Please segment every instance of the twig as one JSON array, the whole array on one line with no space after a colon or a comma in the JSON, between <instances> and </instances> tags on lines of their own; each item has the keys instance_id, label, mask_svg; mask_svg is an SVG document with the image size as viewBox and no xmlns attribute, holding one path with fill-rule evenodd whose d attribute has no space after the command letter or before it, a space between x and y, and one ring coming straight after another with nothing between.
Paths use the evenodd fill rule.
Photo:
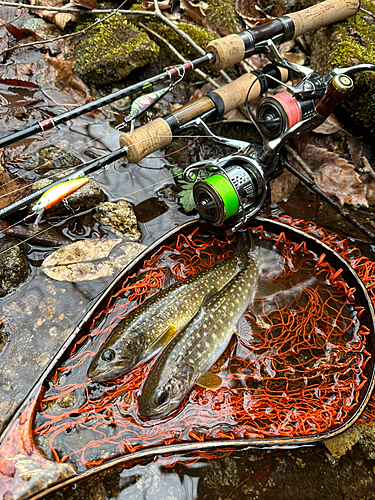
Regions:
<instances>
[{"instance_id":1,"label":"twig","mask_svg":"<svg viewBox=\"0 0 375 500\"><path fill-rule=\"evenodd\" d=\"M124 0L117 9L112 10L108 15L103 18L97 20L93 23L87 27L75 33L71 34L62 35L62 36L51 39L32 42L26 44L16 45L12 47L7 48L0 52L0 56L6 53L8 53L20 48L30 47L31 46L42 45L46 43L51 43L58 40L74 37L81 34L84 34L91 29L97 25L103 22L111 17L116 14L127 1L128 0ZM27 7L32 9L32 6L25 6Z\"/></svg>"},{"instance_id":2,"label":"twig","mask_svg":"<svg viewBox=\"0 0 375 500\"><path fill-rule=\"evenodd\" d=\"M307 177L299 171L293 167L290 163L286 161L285 164L286 168L294 175L314 194L321 197L324 201L334 208L339 214L354 226L358 229L368 238L372 241L375 241L375 234L370 231L354 218L351 215L349 211L341 207L332 199L317 186L314 181Z\"/></svg>"},{"instance_id":3,"label":"twig","mask_svg":"<svg viewBox=\"0 0 375 500\"><path fill-rule=\"evenodd\" d=\"M366 157L362 155L361 160L364 171L369 174L372 178L374 181L375 179L375 173L373 168Z\"/></svg>"},{"instance_id":4,"label":"twig","mask_svg":"<svg viewBox=\"0 0 375 500\"><path fill-rule=\"evenodd\" d=\"M371 12L367 10L362 6L360 6L359 8L359 12L360 11L368 15L373 18L375 18L375 17L374 13Z\"/></svg>"},{"instance_id":5,"label":"twig","mask_svg":"<svg viewBox=\"0 0 375 500\"><path fill-rule=\"evenodd\" d=\"M171 21L162 14L158 5L158 0L154 0L155 10L155 16L171 28L177 33L188 43L195 49L197 53L203 56L206 54L204 49L195 43L193 39L182 30L177 27L175 23ZM220 69L220 73L227 83L231 82L232 80L228 74L224 71Z\"/></svg>"},{"instance_id":6,"label":"twig","mask_svg":"<svg viewBox=\"0 0 375 500\"><path fill-rule=\"evenodd\" d=\"M301 167L310 178L315 182L316 182L316 177L315 175L310 168L303 160L294 149L289 146L288 144L284 144L284 148L292 157Z\"/></svg>"},{"instance_id":7,"label":"twig","mask_svg":"<svg viewBox=\"0 0 375 500\"><path fill-rule=\"evenodd\" d=\"M11 2L0 0L0 5L13 7L20 8L26 8L30 10L38 10L55 12L76 13L81 13L86 15L105 14L109 14L115 11L112 9L92 9L92 10L80 8L78 6L75 8L58 7L37 5L29 5L17 2ZM132 14L136 15L155 16L155 12L142 10L143 11L132 10L116 9L117 13L132 15Z\"/></svg>"},{"instance_id":8,"label":"twig","mask_svg":"<svg viewBox=\"0 0 375 500\"><path fill-rule=\"evenodd\" d=\"M141 23L138 23L139 26L146 31L150 33L159 40L163 42L169 49L181 62L186 63L187 61L170 43L157 33L151 29ZM216 88L220 88L220 85L216 82L210 77L202 71L198 69L195 72Z\"/></svg>"}]
</instances>

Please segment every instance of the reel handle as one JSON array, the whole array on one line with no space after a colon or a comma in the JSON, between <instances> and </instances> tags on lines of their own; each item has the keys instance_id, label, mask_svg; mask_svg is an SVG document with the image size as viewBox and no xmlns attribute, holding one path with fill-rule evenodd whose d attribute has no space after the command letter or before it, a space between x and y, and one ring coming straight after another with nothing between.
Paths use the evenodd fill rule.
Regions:
<instances>
[{"instance_id":1,"label":"reel handle","mask_svg":"<svg viewBox=\"0 0 375 500\"><path fill-rule=\"evenodd\" d=\"M177 134L181 126L207 112L216 110L218 116L219 116L245 103L246 98L250 101L256 99L264 90L258 74L246 73L239 78L201 98L178 109L165 118L158 118L149 123L138 128L131 135L128 133L122 134L119 139L121 147L128 147L127 158L132 163L137 163L143 158L155 151L170 144L173 140L173 136ZM288 70L283 68L279 68L280 76L280 80L284 82L288 81Z\"/></svg>"},{"instance_id":2,"label":"reel handle","mask_svg":"<svg viewBox=\"0 0 375 500\"><path fill-rule=\"evenodd\" d=\"M321 117L326 118L330 115L335 107L342 102L349 93L353 90L354 84L352 79L348 75L342 74L334 76L329 84L325 93L323 97L317 104L315 108L315 112Z\"/></svg>"},{"instance_id":3,"label":"reel handle","mask_svg":"<svg viewBox=\"0 0 375 500\"><path fill-rule=\"evenodd\" d=\"M215 60L211 65L214 70L218 71L236 63L253 54L256 50L256 44L262 41L275 38L278 43L290 40L310 31L345 19L353 15L358 11L360 4L359 0L327 0L300 11L288 14L257 27L235 34L229 35L223 38L211 41L206 48L206 53L212 52L215 56Z\"/></svg>"}]
</instances>

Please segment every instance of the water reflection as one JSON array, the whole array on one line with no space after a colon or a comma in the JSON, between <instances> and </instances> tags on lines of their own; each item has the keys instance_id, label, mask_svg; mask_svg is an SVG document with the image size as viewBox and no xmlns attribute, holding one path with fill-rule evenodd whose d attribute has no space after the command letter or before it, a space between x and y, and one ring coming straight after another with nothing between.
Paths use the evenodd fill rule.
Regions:
<instances>
[{"instance_id":1,"label":"water reflection","mask_svg":"<svg viewBox=\"0 0 375 500\"><path fill-rule=\"evenodd\" d=\"M197 499L198 484L199 478L184 474L181 478L177 473L171 472L166 472L164 468L155 462L145 466L137 466L129 470L125 470L120 474L119 483L120 491L119 495L110 499L111 500L188 500L193 500Z\"/></svg>"}]
</instances>

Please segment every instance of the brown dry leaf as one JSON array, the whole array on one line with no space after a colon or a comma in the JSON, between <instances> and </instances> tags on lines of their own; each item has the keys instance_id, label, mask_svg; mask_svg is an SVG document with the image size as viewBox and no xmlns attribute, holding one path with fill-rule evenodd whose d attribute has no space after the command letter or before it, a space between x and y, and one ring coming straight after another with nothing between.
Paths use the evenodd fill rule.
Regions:
<instances>
[{"instance_id":1,"label":"brown dry leaf","mask_svg":"<svg viewBox=\"0 0 375 500\"><path fill-rule=\"evenodd\" d=\"M5 27L8 31L10 33L18 40L22 40L31 36L38 38L35 33L34 31L28 29L22 28L18 28L10 23L7 22L1 19L0 20L0 21Z\"/></svg>"},{"instance_id":2,"label":"brown dry leaf","mask_svg":"<svg viewBox=\"0 0 375 500\"><path fill-rule=\"evenodd\" d=\"M78 22L80 17L80 13L53 12L48 10L42 11L38 11L40 10L34 12L41 17L46 21L55 24L60 30L64 31L66 26L68 22ZM97 8L96 0L74 0L71 2L64 5L61 0L31 0L31 5L36 5L40 6L64 8L81 8L83 7L91 10Z\"/></svg>"},{"instance_id":3,"label":"brown dry leaf","mask_svg":"<svg viewBox=\"0 0 375 500\"><path fill-rule=\"evenodd\" d=\"M155 5L153 1L146 1L142 3L142 8L152 11L155 10ZM158 7L159 5L160 10L164 10L169 8L170 6L170 0L163 0L158 2Z\"/></svg>"},{"instance_id":4,"label":"brown dry leaf","mask_svg":"<svg viewBox=\"0 0 375 500\"><path fill-rule=\"evenodd\" d=\"M244 18L256 18L261 17L259 14L259 8L255 5L253 0L236 0L235 3L235 9L238 15Z\"/></svg>"},{"instance_id":5,"label":"brown dry leaf","mask_svg":"<svg viewBox=\"0 0 375 500\"><path fill-rule=\"evenodd\" d=\"M313 130L313 132L320 134L328 135L333 134L337 132L342 129L342 128L333 114L331 114L321 125Z\"/></svg>"},{"instance_id":6,"label":"brown dry leaf","mask_svg":"<svg viewBox=\"0 0 375 500\"><path fill-rule=\"evenodd\" d=\"M73 22L75 23L79 21L80 15L79 13L75 14L74 13L58 12L59 13L55 13L55 15L53 19L53 23L64 32L66 26L69 22ZM72 8L77 7L77 5L73 3L69 3L65 5L65 8Z\"/></svg>"},{"instance_id":7,"label":"brown dry leaf","mask_svg":"<svg viewBox=\"0 0 375 500\"><path fill-rule=\"evenodd\" d=\"M327 194L336 197L341 205L347 204L357 206L368 207L368 202L366 198L366 189L352 165L346 160L339 157L336 153L328 151L324 148L317 147L311 144L307 144L301 156L303 159L315 173L317 185Z\"/></svg>"},{"instance_id":8,"label":"brown dry leaf","mask_svg":"<svg viewBox=\"0 0 375 500\"><path fill-rule=\"evenodd\" d=\"M183 11L193 20L200 26L204 27L212 31L212 28L206 16L205 12L209 5L205 2L200 0L195 2L188 0L181 0L180 6Z\"/></svg>"},{"instance_id":9,"label":"brown dry leaf","mask_svg":"<svg viewBox=\"0 0 375 500\"><path fill-rule=\"evenodd\" d=\"M6 207L12 203L22 198L28 194L31 188L27 188L27 183L23 179L13 176L9 173L7 171L3 170L0 175L0 208Z\"/></svg>"},{"instance_id":10,"label":"brown dry leaf","mask_svg":"<svg viewBox=\"0 0 375 500\"><path fill-rule=\"evenodd\" d=\"M91 10L98 8L98 5L96 0L73 0L72 5L81 7Z\"/></svg>"},{"instance_id":11,"label":"brown dry leaf","mask_svg":"<svg viewBox=\"0 0 375 500\"><path fill-rule=\"evenodd\" d=\"M112 275L117 271L125 266L147 247L137 242L124 243L121 248L124 254L114 258L109 256L112 249L124 240L120 239L109 240L95 239L91 240L78 241L64 247L54 252L45 259L42 264L42 270L50 277L56 280L74 282L90 280L94 280L103 277Z\"/></svg>"}]
</instances>

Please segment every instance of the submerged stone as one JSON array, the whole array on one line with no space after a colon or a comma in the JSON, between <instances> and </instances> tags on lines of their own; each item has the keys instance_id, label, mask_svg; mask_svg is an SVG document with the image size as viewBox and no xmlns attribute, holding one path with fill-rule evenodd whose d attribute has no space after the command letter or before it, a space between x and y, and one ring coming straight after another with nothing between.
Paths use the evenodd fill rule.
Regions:
<instances>
[{"instance_id":1,"label":"submerged stone","mask_svg":"<svg viewBox=\"0 0 375 500\"><path fill-rule=\"evenodd\" d=\"M88 31L86 35L74 46L70 55L75 57L76 61L74 72L83 79L86 83L101 86L119 81L126 77L132 71L156 60L159 53L159 48L155 42L151 41L147 34L139 30L118 13ZM92 18L78 25L76 30L80 30L92 24L95 20Z\"/></svg>"},{"instance_id":2,"label":"submerged stone","mask_svg":"<svg viewBox=\"0 0 375 500\"><path fill-rule=\"evenodd\" d=\"M119 200L117 203L109 202L100 203L96 208L94 216L95 220L104 225L108 226L117 233L120 233L132 239L138 239L141 237L141 233L137 227L137 219L132 206L130 203L124 200Z\"/></svg>"},{"instance_id":3,"label":"submerged stone","mask_svg":"<svg viewBox=\"0 0 375 500\"><path fill-rule=\"evenodd\" d=\"M14 240L2 240L1 244L0 267L0 297L3 297L13 290L14 290L25 281L29 273L29 268L25 252L18 246L14 246L18 243Z\"/></svg>"}]
</instances>

